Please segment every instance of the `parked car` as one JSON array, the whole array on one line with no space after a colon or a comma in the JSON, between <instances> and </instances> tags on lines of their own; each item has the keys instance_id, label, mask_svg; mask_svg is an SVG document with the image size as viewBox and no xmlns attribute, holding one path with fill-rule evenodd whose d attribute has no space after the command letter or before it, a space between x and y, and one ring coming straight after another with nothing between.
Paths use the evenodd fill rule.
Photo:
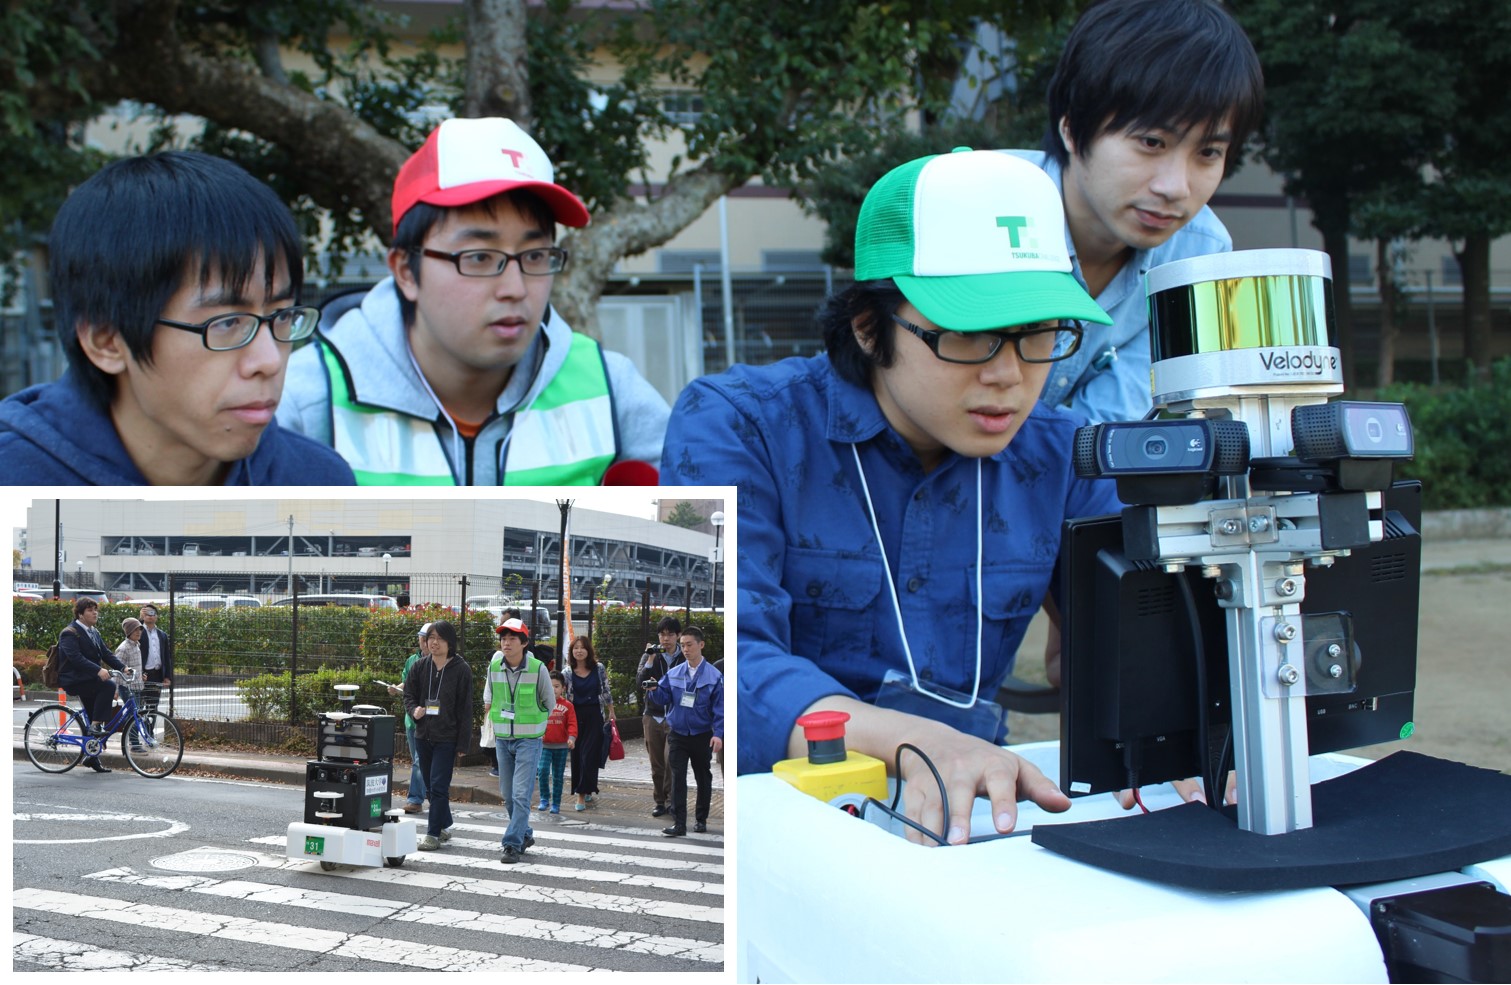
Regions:
<instances>
[{"instance_id":1,"label":"parked car","mask_svg":"<svg viewBox=\"0 0 1511 985\"><path fill-rule=\"evenodd\" d=\"M177 606L209 610L213 609L228 608L261 607L263 602L252 596L220 593L202 594L186 594L175 595L174 602ZM169 605L168 598L154 598L150 599L131 599L133 604L145 605L152 604L161 609Z\"/></svg>"},{"instance_id":2,"label":"parked car","mask_svg":"<svg viewBox=\"0 0 1511 985\"><path fill-rule=\"evenodd\" d=\"M182 544L181 552L182 556L188 557L193 556L198 556L200 552L199 543L190 543Z\"/></svg>"},{"instance_id":3,"label":"parked car","mask_svg":"<svg viewBox=\"0 0 1511 985\"><path fill-rule=\"evenodd\" d=\"M59 594L59 598L65 601L72 602L82 597L92 598L102 605L108 603L110 600L107 592L103 590L74 588L61 588ZM41 593L46 600L52 598L51 590L47 589Z\"/></svg>"},{"instance_id":4,"label":"parked car","mask_svg":"<svg viewBox=\"0 0 1511 985\"><path fill-rule=\"evenodd\" d=\"M29 591L14 591L13 594L14 599L21 599L37 601L46 600L47 597L37 592Z\"/></svg>"},{"instance_id":5,"label":"parked car","mask_svg":"<svg viewBox=\"0 0 1511 985\"><path fill-rule=\"evenodd\" d=\"M396 601L392 596L377 594L340 593L312 594L298 596L299 606L322 606L343 605L360 606L372 608L399 609ZM295 597L283 597L268 604L275 606L293 606Z\"/></svg>"}]
</instances>

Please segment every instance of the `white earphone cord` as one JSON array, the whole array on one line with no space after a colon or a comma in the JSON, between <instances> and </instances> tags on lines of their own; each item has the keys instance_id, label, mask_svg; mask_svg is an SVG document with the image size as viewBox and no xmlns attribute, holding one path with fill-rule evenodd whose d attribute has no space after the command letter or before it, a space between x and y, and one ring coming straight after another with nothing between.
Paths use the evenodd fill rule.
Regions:
<instances>
[{"instance_id":1,"label":"white earphone cord","mask_svg":"<svg viewBox=\"0 0 1511 985\"><path fill-rule=\"evenodd\" d=\"M892 601L900 638L914 690L940 702L962 709L972 708L978 701L982 667L983 599L982 590L983 514L981 461L977 458L976 485L978 508L976 531L976 595L978 622L976 638L976 661L975 674L970 701L962 703L946 698L920 686L914 662L901 615L900 604L869 490L856 445L852 443L851 448L856 464L868 513L884 567L885 580Z\"/></svg>"}]
</instances>

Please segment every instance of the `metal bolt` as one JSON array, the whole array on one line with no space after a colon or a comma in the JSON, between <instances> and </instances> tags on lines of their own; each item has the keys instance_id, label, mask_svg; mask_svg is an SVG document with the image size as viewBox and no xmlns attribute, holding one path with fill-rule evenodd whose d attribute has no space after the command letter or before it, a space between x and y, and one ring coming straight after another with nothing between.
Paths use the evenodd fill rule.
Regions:
<instances>
[{"instance_id":1,"label":"metal bolt","mask_svg":"<svg viewBox=\"0 0 1511 985\"><path fill-rule=\"evenodd\" d=\"M1217 565L1208 565L1203 567L1201 572L1203 577L1209 579L1216 579L1221 577L1222 571L1221 566Z\"/></svg>"},{"instance_id":2,"label":"metal bolt","mask_svg":"<svg viewBox=\"0 0 1511 985\"><path fill-rule=\"evenodd\" d=\"M1294 624L1284 623L1277 623L1274 629L1274 635L1277 641L1284 643L1288 643L1295 639L1297 632Z\"/></svg>"},{"instance_id":3,"label":"metal bolt","mask_svg":"<svg viewBox=\"0 0 1511 985\"><path fill-rule=\"evenodd\" d=\"M1288 686L1293 685L1300 679L1300 673L1293 665L1285 664L1278 669L1278 677L1281 683Z\"/></svg>"},{"instance_id":4,"label":"metal bolt","mask_svg":"<svg viewBox=\"0 0 1511 985\"><path fill-rule=\"evenodd\" d=\"M1225 535L1235 535L1241 532L1242 528L1240 521L1234 518L1229 518L1222 521L1219 525L1219 532Z\"/></svg>"},{"instance_id":5,"label":"metal bolt","mask_svg":"<svg viewBox=\"0 0 1511 985\"><path fill-rule=\"evenodd\" d=\"M1335 679L1341 679L1343 672L1341 665L1333 664L1328 669L1330 676Z\"/></svg>"},{"instance_id":6,"label":"metal bolt","mask_svg":"<svg viewBox=\"0 0 1511 985\"><path fill-rule=\"evenodd\" d=\"M1179 574L1185 569L1185 562L1177 559L1173 559L1163 563L1163 569L1166 573L1173 574Z\"/></svg>"},{"instance_id":7,"label":"metal bolt","mask_svg":"<svg viewBox=\"0 0 1511 985\"><path fill-rule=\"evenodd\" d=\"M1297 594L1298 587L1294 578L1282 578L1276 585L1276 591L1280 596L1287 597Z\"/></svg>"},{"instance_id":8,"label":"metal bolt","mask_svg":"<svg viewBox=\"0 0 1511 985\"><path fill-rule=\"evenodd\" d=\"M1224 601L1234 599L1236 592L1234 584L1230 579L1224 579L1217 582L1214 591L1217 598Z\"/></svg>"},{"instance_id":9,"label":"metal bolt","mask_svg":"<svg viewBox=\"0 0 1511 985\"><path fill-rule=\"evenodd\" d=\"M1336 659L1342 656L1343 651L1341 646L1337 643L1333 643L1328 645L1326 652L1329 657Z\"/></svg>"},{"instance_id":10,"label":"metal bolt","mask_svg":"<svg viewBox=\"0 0 1511 985\"><path fill-rule=\"evenodd\" d=\"M1260 515L1249 518L1249 532L1258 533L1268 530L1270 525L1267 517Z\"/></svg>"}]
</instances>

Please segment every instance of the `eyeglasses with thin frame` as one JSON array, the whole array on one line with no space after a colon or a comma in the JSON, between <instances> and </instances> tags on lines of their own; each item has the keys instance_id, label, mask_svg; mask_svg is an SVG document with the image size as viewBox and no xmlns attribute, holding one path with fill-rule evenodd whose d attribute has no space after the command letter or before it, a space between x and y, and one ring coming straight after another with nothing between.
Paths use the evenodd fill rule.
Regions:
<instances>
[{"instance_id":1,"label":"eyeglasses with thin frame","mask_svg":"<svg viewBox=\"0 0 1511 985\"><path fill-rule=\"evenodd\" d=\"M1011 341L1020 360L1026 363L1048 363L1064 359L1075 353L1081 343L1082 327L1074 322L1009 331L988 331L964 332L945 330L926 330L894 313L890 316L896 323L924 341L939 360L962 364L980 364L990 361L1007 341Z\"/></svg>"},{"instance_id":2,"label":"eyeglasses with thin frame","mask_svg":"<svg viewBox=\"0 0 1511 985\"><path fill-rule=\"evenodd\" d=\"M542 276L558 273L565 269L569 258L568 250L554 246L531 249L516 254L500 250L484 249L467 250L453 253L417 247L415 251L427 257L451 261L460 275L470 277L493 277L503 274L511 261L517 261L523 275Z\"/></svg>"},{"instance_id":3,"label":"eyeglasses with thin frame","mask_svg":"<svg viewBox=\"0 0 1511 985\"><path fill-rule=\"evenodd\" d=\"M263 323L268 324L275 340L290 343L309 337L318 325L320 314L319 309L312 306L292 306L264 315L249 313L236 313L218 316L197 324L187 323L159 318L156 323L199 334L205 347L212 351L229 351L244 347L252 342Z\"/></svg>"}]
</instances>

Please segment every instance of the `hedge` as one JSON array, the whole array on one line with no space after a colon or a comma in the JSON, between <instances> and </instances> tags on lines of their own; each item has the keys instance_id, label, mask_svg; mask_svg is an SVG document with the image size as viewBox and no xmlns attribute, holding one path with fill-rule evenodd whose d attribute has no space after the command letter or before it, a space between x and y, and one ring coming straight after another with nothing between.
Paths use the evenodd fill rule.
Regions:
<instances>
[{"instance_id":1,"label":"hedge","mask_svg":"<svg viewBox=\"0 0 1511 985\"><path fill-rule=\"evenodd\" d=\"M1511 357L1493 363L1488 381L1437 388L1415 383L1396 384L1378 391L1376 400L1405 403L1411 419L1415 443L1415 460L1397 465L1397 478L1416 478L1422 480L1425 509L1448 509L1511 505L1511 384Z\"/></svg>"}]
</instances>

